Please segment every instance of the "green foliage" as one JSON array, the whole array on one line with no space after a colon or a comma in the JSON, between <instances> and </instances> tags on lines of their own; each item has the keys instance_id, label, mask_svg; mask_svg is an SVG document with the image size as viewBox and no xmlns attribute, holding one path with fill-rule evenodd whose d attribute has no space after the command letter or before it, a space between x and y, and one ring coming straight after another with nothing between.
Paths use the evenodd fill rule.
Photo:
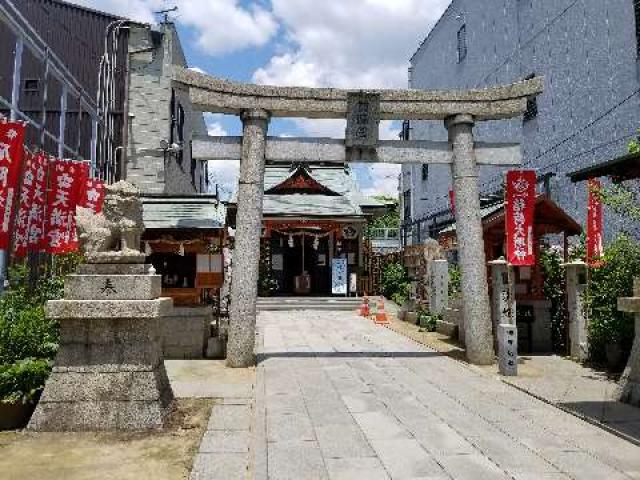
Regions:
<instances>
[{"instance_id":1,"label":"green foliage","mask_svg":"<svg viewBox=\"0 0 640 480\"><path fill-rule=\"evenodd\" d=\"M378 229L392 229L399 228L400 224L399 206L397 199L382 195L372 197L372 198L394 205L386 213L373 219L368 223L364 233L364 237L371 237L371 231Z\"/></svg>"},{"instance_id":2,"label":"green foliage","mask_svg":"<svg viewBox=\"0 0 640 480\"><path fill-rule=\"evenodd\" d=\"M423 330L428 332L432 332L436 331L436 325L438 320L441 320L441 315L431 313L428 308L421 306L418 310L418 322L420 326Z\"/></svg>"},{"instance_id":3,"label":"green foliage","mask_svg":"<svg viewBox=\"0 0 640 480\"><path fill-rule=\"evenodd\" d=\"M633 292L633 277L640 277L640 245L625 235L621 235L606 248L604 256L604 265L591 271L591 277L587 291L586 300L588 310L589 328L590 355L593 361L600 362L606 358L605 346L609 343L619 342L625 350L630 349L633 341L634 329L631 315L617 311L617 298L631 296Z\"/></svg>"},{"instance_id":4,"label":"green foliage","mask_svg":"<svg viewBox=\"0 0 640 480\"><path fill-rule=\"evenodd\" d=\"M562 267L563 259L562 255L557 251L551 248L545 248L541 250L540 261L542 267L544 278L543 292L545 296L551 303L550 309L553 347L555 353L566 353L567 347L566 337L567 315L565 303L565 295L566 285L564 268Z\"/></svg>"},{"instance_id":5,"label":"green foliage","mask_svg":"<svg viewBox=\"0 0 640 480\"><path fill-rule=\"evenodd\" d=\"M385 297L389 298L397 304L402 305L409 297L411 289L410 281L405 267L399 262L386 264L382 272L381 284L382 292Z\"/></svg>"},{"instance_id":6,"label":"green foliage","mask_svg":"<svg viewBox=\"0 0 640 480\"><path fill-rule=\"evenodd\" d=\"M20 402L25 403L33 402L41 390L50 371L50 365L48 361L44 359L40 359L26 358L15 363L7 365L0 365L0 401L8 403Z\"/></svg>"},{"instance_id":7,"label":"green foliage","mask_svg":"<svg viewBox=\"0 0 640 480\"><path fill-rule=\"evenodd\" d=\"M616 184L608 187L604 187L598 190L598 195L603 203L616 213L632 220L640 220L640 197L638 192L622 184Z\"/></svg>"},{"instance_id":8,"label":"green foliage","mask_svg":"<svg viewBox=\"0 0 640 480\"><path fill-rule=\"evenodd\" d=\"M20 264L11 268L9 273L10 287L0 298L0 401L14 401L18 399L25 401L32 401L35 392L42 388L49 371L49 360L53 359L58 348L59 336L59 326L56 322L45 317L44 308L46 301L61 298L63 294L63 275L73 270L79 261L79 255L56 256L50 276L39 278L32 287L29 281L29 272L26 264Z\"/></svg>"},{"instance_id":9,"label":"green foliage","mask_svg":"<svg viewBox=\"0 0 640 480\"><path fill-rule=\"evenodd\" d=\"M449 264L449 278L448 295L450 299L454 299L458 298L461 293L461 268L457 265Z\"/></svg>"}]
</instances>

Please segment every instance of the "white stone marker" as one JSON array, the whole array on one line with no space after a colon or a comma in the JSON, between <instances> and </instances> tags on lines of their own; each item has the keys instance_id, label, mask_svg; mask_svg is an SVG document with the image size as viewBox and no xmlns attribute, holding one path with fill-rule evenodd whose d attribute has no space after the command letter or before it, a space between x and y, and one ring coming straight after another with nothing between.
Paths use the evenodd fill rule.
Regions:
<instances>
[{"instance_id":1,"label":"white stone marker","mask_svg":"<svg viewBox=\"0 0 640 480\"><path fill-rule=\"evenodd\" d=\"M585 291L587 287L587 272L588 268L587 264L582 261L575 261L563 265L566 270L566 284L568 300L568 308L570 351L571 356L581 362L586 361L589 353L587 323L587 319L583 297Z\"/></svg>"},{"instance_id":2,"label":"white stone marker","mask_svg":"<svg viewBox=\"0 0 640 480\"><path fill-rule=\"evenodd\" d=\"M618 301L618 309L622 311L635 313L635 337L633 347L626 367L620 380L618 394L620 401L631 404L636 406L640 406L640 278L634 279L634 297L626 298L620 298Z\"/></svg>"},{"instance_id":3,"label":"white stone marker","mask_svg":"<svg viewBox=\"0 0 640 480\"><path fill-rule=\"evenodd\" d=\"M432 314L441 314L448 306L448 285L449 279L448 264L448 260L434 260L430 262L429 271L429 309Z\"/></svg>"},{"instance_id":4,"label":"white stone marker","mask_svg":"<svg viewBox=\"0 0 640 480\"><path fill-rule=\"evenodd\" d=\"M514 324L502 324L498 326L498 361L500 374L506 376L517 376L517 364L518 360L517 349L517 326Z\"/></svg>"}]
</instances>

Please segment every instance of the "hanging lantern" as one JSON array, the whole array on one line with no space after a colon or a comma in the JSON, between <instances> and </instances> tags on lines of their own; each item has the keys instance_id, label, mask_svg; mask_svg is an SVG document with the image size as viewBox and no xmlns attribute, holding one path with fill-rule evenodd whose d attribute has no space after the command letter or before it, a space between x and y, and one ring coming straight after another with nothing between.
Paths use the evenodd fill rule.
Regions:
<instances>
[{"instance_id":1,"label":"hanging lantern","mask_svg":"<svg viewBox=\"0 0 640 480\"><path fill-rule=\"evenodd\" d=\"M146 256L150 256L153 252L153 251L149 242L147 241L146 240L144 248L144 252Z\"/></svg>"},{"instance_id":2,"label":"hanging lantern","mask_svg":"<svg viewBox=\"0 0 640 480\"><path fill-rule=\"evenodd\" d=\"M313 245L313 249L317 251L319 247L319 236L315 235L314 238Z\"/></svg>"},{"instance_id":3,"label":"hanging lantern","mask_svg":"<svg viewBox=\"0 0 640 480\"><path fill-rule=\"evenodd\" d=\"M288 245L291 249L292 248L294 247L294 242L293 235L290 234L289 237L288 241Z\"/></svg>"},{"instance_id":4,"label":"hanging lantern","mask_svg":"<svg viewBox=\"0 0 640 480\"><path fill-rule=\"evenodd\" d=\"M185 252L184 245L181 241L178 253L178 255L183 256L185 255Z\"/></svg>"}]
</instances>

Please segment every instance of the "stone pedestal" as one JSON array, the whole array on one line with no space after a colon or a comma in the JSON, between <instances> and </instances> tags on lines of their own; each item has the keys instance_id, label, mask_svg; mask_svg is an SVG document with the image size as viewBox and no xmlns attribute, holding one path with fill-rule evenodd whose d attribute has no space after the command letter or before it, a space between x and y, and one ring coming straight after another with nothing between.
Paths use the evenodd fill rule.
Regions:
<instances>
[{"instance_id":1,"label":"stone pedestal","mask_svg":"<svg viewBox=\"0 0 640 480\"><path fill-rule=\"evenodd\" d=\"M80 267L77 274L68 276L65 282L65 299L47 302L46 312L49 317L59 321L61 333L60 346L53 369L28 428L33 430L52 431L140 430L162 427L173 398L163 362L160 322L173 311L173 301L168 298L160 298L161 280L149 266L141 264L88 264Z\"/></svg>"},{"instance_id":2,"label":"stone pedestal","mask_svg":"<svg viewBox=\"0 0 640 480\"><path fill-rule=\"evenodd\" d=\"M429 262L428 270L429 274L428 284L429 288L428 291L429 309L432 314L441 314L448 305L448 285L449 279L448 264L447 260L434 260Z\"/></svg>"},{"instance_id":3,"label":"stone pedestal","mask_svg":"<svg viewBox=\"0 0 640 480\"><path fill-rule=\"evenodd\" d=\"M583 296L587 286L587 264L581 261L575 261L564 265L566 273L566 283L568 303L569 336L570 346L570 356L581 362L587 361L588 355L588 342L587 319Z\"/></svg>"},{"instance_id":4,"label":"stone pedestal","mask_svg":"<svg viewBox=\"0 0 640 480\"><path fill-rule=\"evenodd\" d=\"M623 402L631 404L636 406L640 406L640 278L634 279L634 297L628 298L621 298L618 302L618 308L622 311L635 313L635 337L633 347L626 367L619 383L618 398Z\"/></svg>"}]
</instances>

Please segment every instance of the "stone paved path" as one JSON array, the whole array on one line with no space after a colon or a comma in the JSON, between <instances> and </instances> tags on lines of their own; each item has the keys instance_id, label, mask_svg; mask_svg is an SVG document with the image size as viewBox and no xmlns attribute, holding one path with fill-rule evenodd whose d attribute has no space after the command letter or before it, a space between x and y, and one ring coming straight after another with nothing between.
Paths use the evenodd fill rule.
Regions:
<instances>
[{"instance_id":1,"label":"stone paved path","mask_svg":"<svg viewBox=\"0 0 640 480\"><path fill-rule=\"evenodd\" d=\"M303 311L263 312L259 318L259 363L256 382L256 423L253 453L256 478L276 480L417 479L554 479L640 479L640 448L542 402L479 371L429 350L387 329L348 313Z\"/></svg>"}]
</instances>

